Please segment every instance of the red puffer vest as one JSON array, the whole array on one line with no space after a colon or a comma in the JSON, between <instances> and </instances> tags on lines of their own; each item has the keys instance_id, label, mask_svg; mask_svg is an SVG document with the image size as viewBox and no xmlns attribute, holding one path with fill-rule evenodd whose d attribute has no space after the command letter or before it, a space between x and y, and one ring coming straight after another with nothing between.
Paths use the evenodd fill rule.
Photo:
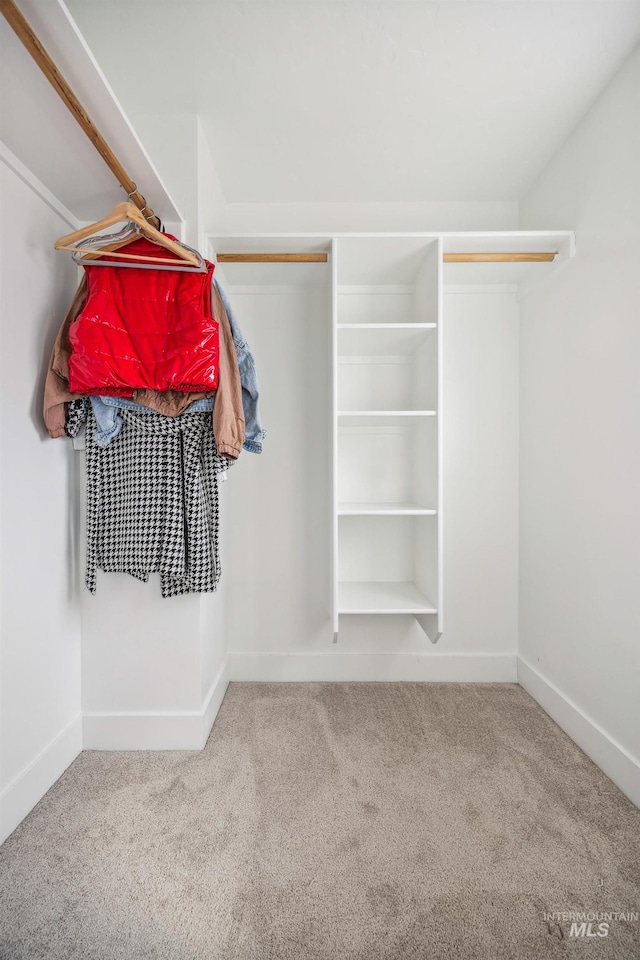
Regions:
<instances>
[{"instance_id":1,"label":"red puffer vest","mask_svg":"<svg viewBox=\"0 0 640 960\"><path fill-rule=\"evenodd\" d=\"M71 393L131 396L134 389L175 390L186 392L216 391L218 384L219 343L218 325L211 315L211 287L214 265L206 261L207 273L167 271L129 267L83 265L87 276L87 299L81 312L69 329L71 352L69 363L69 388ZM173 258L173 254L142 238L127 245L126 253Z\"/></svg>"}]
</instances>

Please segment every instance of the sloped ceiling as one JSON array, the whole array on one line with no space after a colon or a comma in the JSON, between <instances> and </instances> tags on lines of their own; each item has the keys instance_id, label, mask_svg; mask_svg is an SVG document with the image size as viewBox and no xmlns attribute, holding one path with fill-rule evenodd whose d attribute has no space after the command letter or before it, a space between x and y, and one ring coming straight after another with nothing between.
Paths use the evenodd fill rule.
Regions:
<instances>
[{"instance_id":1,"label":"sloped ceiling","mask_svg":"<svg viewBox=\"0 0 640 960\"><path fill-rule=\"evenodd\" d=\"M227 202L259 202L516 200L520 198L640 39L640 2L556 2L552 0L485 2L318 2L314 0L245 2L207 0L68 0L69 9L125 109L135 121L136 114L200 114Z\"/></svg>"},{"instance_id":2,"label":"sloped ceiling","mask_svg":"<svg viewBox=\"0 0 640 960\"><path fill-rule=\"evenodd\" d=\"M6 162L22 164L69 210L71 219L94 220L104 215L109 206L125 199L122 188L4 18L0 16L0 130L1 154ZM86 49L63 5L56 0L20 0L19 8L92 118L96 119L108 143L116 147L118 156L133 179L143 184L156 211L169 223L179 219L180 211L169 196L133 130L108 91L93 59Z\"/></svg>"}]
</instances>

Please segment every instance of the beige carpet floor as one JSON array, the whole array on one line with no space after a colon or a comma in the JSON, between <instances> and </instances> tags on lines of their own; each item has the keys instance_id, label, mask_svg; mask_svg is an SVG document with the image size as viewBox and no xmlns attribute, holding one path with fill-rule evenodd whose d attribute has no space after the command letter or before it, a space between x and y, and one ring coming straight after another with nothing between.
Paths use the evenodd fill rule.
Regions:
<instances>
[{"instance_id":1,"label":"beige carpet floor","mask_svg":"<svg viewBox=\"0 0 640 960\"><path fill-rule=\"evenodd\" d=\"M489 684L243 684L231 684L204 752L82 753L0 850L0 957L4 960L502 960L539 960L570 957L640 959L640 921L612 919L607 937L570 936L571 922L545 919L544 913L582 911L627 913L640 910L640 813L517 685Z\"/></svg>"}]
</instances>

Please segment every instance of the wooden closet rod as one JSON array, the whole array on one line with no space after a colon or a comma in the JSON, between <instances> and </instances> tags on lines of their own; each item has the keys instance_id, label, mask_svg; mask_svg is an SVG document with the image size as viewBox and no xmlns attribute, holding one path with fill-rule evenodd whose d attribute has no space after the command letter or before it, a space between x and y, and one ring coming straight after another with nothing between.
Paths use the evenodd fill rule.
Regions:
<instances>
[{"instance_id":1,"label":"wooden closet rod","mask_svg":"<svg viewBox=\"0 0 640 960\"><path fill-rule=\"evenodd\" d=\"M443 253L443 262L448 263L458 263L481 262L485 263L498 262L552 262L558 254L555 252L541 252L525 253L510 252L506 253Z\"/></svg>"},{"instance_id":2,"label":"wooden closet rod","mask_svg":"<svg viewBox=\"0 0 640 960\"><path fill-rule=\"evenodd\" d=\"M326 263L329 256L325 253L218 253L216 258L218 263Z\"/></svg>"},{"instance_id":3,"label":"wooden closet rod","mask_svg":"<svg viewBox=\"0 0 640 960\"><path fill-rule=\"evenodd\" d=\"M152 225L160 229L160 220L147 205L145 199L83 107L13 0L0 0L0 11L65 104L132 201Z\"/></svg>"},{"instance_id":4,"label":"wooden closet rod","mask_svg":"<svg viewBox=\"0 0 640 960\"><path fill-rule=\"evenodd\" d=\"M217 263L326 263L329 255L320 253L217 253ZM508 252L506 253L445 253L442 260L446 263L462 263L479 262L488 263L511 262L552 262L558 254L554 252L538 252L528 253Z\"/></svg>"}]
</instances>

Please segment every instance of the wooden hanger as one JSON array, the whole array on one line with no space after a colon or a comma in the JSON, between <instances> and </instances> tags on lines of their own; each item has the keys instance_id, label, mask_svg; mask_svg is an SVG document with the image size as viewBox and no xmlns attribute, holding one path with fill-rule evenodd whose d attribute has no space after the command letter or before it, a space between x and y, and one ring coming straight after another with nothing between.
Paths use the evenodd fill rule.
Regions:
<instances>
[{"instance_id":1,"label":"wooden hanger","mask_svg":"<svg viewBox=\"0 0 640 960\"><path fill-rule=\"evenodd\" d=\"M165 264L176 265L175 259L143 256L134 254L118 253L115 250L143 236L172 253L182 261L200 270L204 267L204 263L196 254L179 243L170 239L150 224L134 204L126 201L115 206L110 214L98 221L58 239L53 246L58 250L68 250L86 254L82 259L90 260L107 254L111 257L131 261L144 261L150 264ZM82 246L80 242L114 224L123 221L128 221L135 225L136 229L129 238L122 240L117 243L109 243L107 237L104 248Z\"/></svg>"}]
</instances>

